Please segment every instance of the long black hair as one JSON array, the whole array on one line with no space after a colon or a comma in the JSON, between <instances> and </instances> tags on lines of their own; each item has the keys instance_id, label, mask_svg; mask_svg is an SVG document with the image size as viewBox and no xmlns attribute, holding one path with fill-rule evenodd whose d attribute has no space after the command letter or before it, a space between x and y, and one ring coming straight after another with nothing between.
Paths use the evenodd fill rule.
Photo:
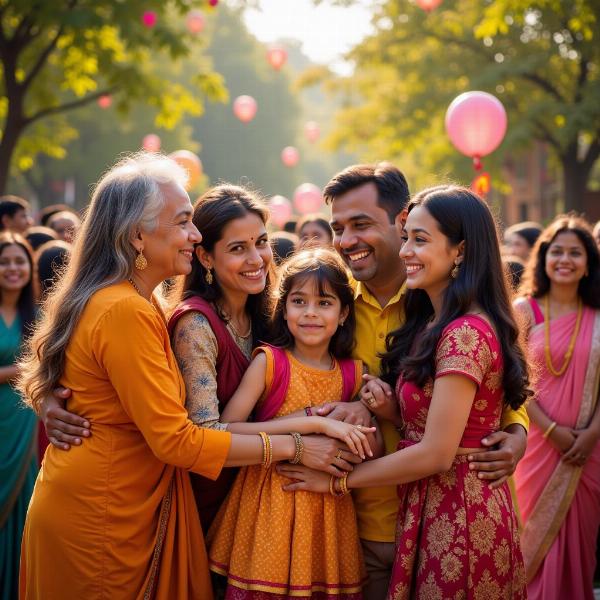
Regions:
<instances>
[{"instance_id":1,"label":"long black hair","mask_svg":"<svg viewBox=\"0 0 600 600\"><path fill-rule=\"evenodd\" d=\"M21 331L22 337L28 336L31 332L35 319L35 309L36 305L35 298L33 250L24 237L16 233L6 231L0 233L0 256L7 246L14 245L18 246L25 252L30 268L30 275L29 280L25 286L21 290L17 304L17 311L21 321ZM0 303L2 300L2 292L0 288Z\"/></svg>"},{"instance_id":2,"label":"long black hair","mask_svg":"<svg viewBox=\"0 0 600 600\"><path fill-rule=\"evenodd\" d=\"M308 247L294 254L280 265L278 276L278 283L274 291L270 323L272 334L270 342L277 346L291 349L294 345L294 340L285 320L285 307L288 296L294 284L312 280L316 284L319 295L324 296L326 292L331 291L339 298L342 310L347 307L349 311L343 325L338 327L329 344L329 352L336 358L350 358L353 347L356 322L354 308L354 293L349 280L347 267L334 249L319 247Z\"/></svg>"},{"instance_id":3,"label":"long black hair","mask_svg":"<svg viewBox=\"0 0 600 600\"><path fill-rule=\"evenodd\" d=\"M216 243L222 238L223 232L229 222L255 213L266 226L270 213L259 195L246 188L230 184L221 184L208 189L195 203L192 221L202 235L201 245L208 252L212 252ZM180 282L171 296L175 304L194 295L214 304L219 313L217 302L223 297L223 292L216 278L209 284L206 279L207 271L194 252L191 272ZM260 340L267 339L268 332L265 325L268 317L270 287L274 277L272 263L267 270L265 289L261 293L249 295L246 308L251 320L254 345ZM219 315L225 320L224 315Z\"/></svg>"},{"instance_id":4,"label":"long black hair","mask_svg":"<svg viewBox=\"0 0 600 600\"><path fill-rule=\"evenodd\" d=\"M420 205L437 221L440 230L448 239L448 243L455 246L464 241L463 260L456 278L450 280L444 294L442 310L435 325L427 330L426 325L435 312L426 292L420 289L407 291L405 310L407 317L405 325L389 334L386 340L387 351L382 358L382 370L384 378L393 385L399 374L421 386L435 375L434 361L437 344L445 327L453 320L467 313L473 305L478 305L490 319L496 330L501 347L504 365L503 372L504 401L516 410L533 393L529 388L529 376L523 352L519 342L519 332L512 310L508 283L502 265L496 225L487 204L467 188L456 186L439 186L421 191L409 202L408 213Z\"/></svg>"},{"instance_id":5,"label":"long black hair","mask_svg":"<svg viewBox=\"0 0 600 600\"><path fill-rule=\"evenodd\" d=\"M584 304L593 308L600 308L600 255L592 234L591 228L585 220L574 214L556 216L554 220L540 235L534 247L524 273L519 291L520 295L539 298L547 294L550 288L550 280L546 272L546 258L549 247L560 233L570 232L577 236L586 250L587 258L587 274L579 281L578 294Z\"/></svg>"}]
</instances>

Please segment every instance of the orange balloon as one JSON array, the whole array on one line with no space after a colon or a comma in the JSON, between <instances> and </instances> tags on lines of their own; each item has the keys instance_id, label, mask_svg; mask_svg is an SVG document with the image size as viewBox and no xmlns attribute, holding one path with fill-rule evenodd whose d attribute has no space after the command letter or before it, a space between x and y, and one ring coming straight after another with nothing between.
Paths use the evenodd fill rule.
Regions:
<instances>
[{"instance_id":1,"label":"orange balloon","mask_svg":"<svg viewBox=\"0 0 600 600\"><path fill-rule=\"evenodd\" d=\"M281 159L284 165L288 167L293 167L297 165L300 159L300 155L298 150L292 146L288 146L283 149L281 153Z\"/></svg>"},{"instance_id":2,"label":"orange balloon","mask_svg":"<svg viewBox=\"0 0 600 600\"><path fill-rule=\"evenodd\" d=\"M275 70L279 70L287 60L287 51L281 46L274 45L269 48L267 52L267 59L270 64Z\"/></svg>"},{"instance_id":3,"label":"orange balloon","mask_svg":"<svg viewBox=\"0 0 600 600\"><path fill-rule=\"evenodd\" d=\"M98 98L97 102L100 107L100 108L105 109L109 108L112 104L112 96L108 94L104 94L106 95L102 95Z\"/></svg>"},{"instance_id":4,"label":"orange balloon","mask_svg":"<svg viewBox=\"0 0 600 600\"><path fill-rule=\"evenodd\" d=\"M198 156L192 152L187 150L179 150L170 154L169 157L175 161L187 171L188 175L188 181L186 187L188 191L194 187L198 182L202 173L202 163Z\"/></svg>"},{"instance_id":5,"label":"orange balloon","mask_svg":"<svg viewBox=\"0 0 600 600\"><path fill-rule=\"evenodd\" d=\"M416 0L416 2L419 7L427 12L429 12L435 9L436 8L441 4L442 0Z\"/></svg>"},{"instance_id":6,"label":"orange balloon","mask_svg":"<svg viewBox=\"0 0 600 600\"><path fill-rule=\"evenodd\" d=\"M317 122L313 121L309 121L305 124L304 131L305 135L309 142L314 143L319 139L320 135L320 128Z\"/></svg>"},{"instance_id":7,"label":"orange balloon","mask_svg":"<svg viewBox=\"0 0 600 600\"><path fill-rule=\"evenodd\" d=\"M201 33L204 28L205 24L205 20L204 15L200 10L191 10L186 17L186 24L188 31L192 34L196 34Z\"/></svg>"},{"instance_id":8,"label":"orange balloon","mask_svg":"<svg viewBox=\"0 0 600 600\"><path fill-rule=\"evenodd\" d=\"M143 137L142 145L143 149L149 152L159 152L161 147L161 140L159 136L155 134L149 134Z\"/></svg>"}]
</instances>

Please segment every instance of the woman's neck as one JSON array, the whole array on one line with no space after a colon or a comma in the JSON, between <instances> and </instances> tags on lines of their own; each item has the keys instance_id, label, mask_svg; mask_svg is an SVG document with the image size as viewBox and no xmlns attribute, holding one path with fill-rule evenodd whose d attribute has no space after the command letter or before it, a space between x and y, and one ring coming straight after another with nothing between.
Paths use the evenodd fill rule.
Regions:
<instances>
[{"instance_id":1,"label":"woman's neck","mask_svg":"<svg viewBox=\"0 0 600 600\"><path fill-rule=\"evenodd\" d=\"M323 370L330 370L332 367L332 357L329 351L329 345L319 346L306 346L300 343L295 343L293 348L291 350L292 355L301 362L306 365L315 368Z\"/></svg>"},{"instance_id":2,"label":"woman's neck","mask_svg":"<svg viewBox=\"0 0 600 600\"><path fill-rule=\"evenodd\" d=\"M12 312L16 311L18 303L22 290L3 290L2 293L0 305L0 308L5 311Z\"/></svg>"},{"instance_id":3,"label":"woman's neck","mask_svg":"<svg viewBox=\"0 0 600 600\"><path fill-rule=\"evenodd\" d=\"M217 301L218 306L228 319L238 323L242 323L250 317L247 313L247 306L248 294L225 294L222 298Z\"/></svg>"},{"instance_id":4,"label":"woman's neck","mask_svg":"<svg viewBox=\"0 0 600 600\"><path fill-rule=\"evenodd\" d=\"M577 306L579 300L578 285L563 285L552 283L551 284L548 294L550 302L555 305L559 305L568 308Z\"/></svg>"}]
</instances>

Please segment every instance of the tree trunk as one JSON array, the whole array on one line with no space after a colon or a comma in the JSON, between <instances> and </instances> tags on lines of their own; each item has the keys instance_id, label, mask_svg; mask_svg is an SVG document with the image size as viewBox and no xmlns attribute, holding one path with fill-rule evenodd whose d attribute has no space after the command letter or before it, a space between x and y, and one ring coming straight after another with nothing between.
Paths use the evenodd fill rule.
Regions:
<instances>
[{"instance_id":1,"label":"tree trunk","mask_svg":"<svg viewBox=\"0 0 600 600\"><path fill-rule=\"evenodd\" d=\"M574 211L580 213L584 212L585 206L585 194L590 173L590 169L575 157L571 156L566 156L561 159L563 174L563 188L565 212Z\"/></svg>"},{"instance_id":2,"label":"tree trunk","mask_svg":"<svg viewBox=\"0 0 600 600\"><path fill-rule=\"evenodd\" d=\"M19 138L23 132L24 126L21 120L16 118L12 117L9 111L0 143L0 194L5 194L7 185L12 157Z\"/></svg>"}]
</instances>

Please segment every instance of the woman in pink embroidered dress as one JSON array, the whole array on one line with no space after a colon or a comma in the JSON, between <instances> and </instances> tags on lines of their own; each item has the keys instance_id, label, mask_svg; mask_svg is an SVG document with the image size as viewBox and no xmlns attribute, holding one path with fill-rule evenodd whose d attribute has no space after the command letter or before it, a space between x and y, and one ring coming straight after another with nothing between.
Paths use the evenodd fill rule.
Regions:
<instances>
[{"instance_id":1,"label":"woman in pink embroidered dress","mask_svg":"<svg viewBox=\"0 0 600 600\"><path fill-rule=\"evenodd\" d=\"M600 258L589 227L584 220L571 216L559 216L541 235L528 266L516 307L525 317L530 354L537 367L536 399L527 405L532 424L526 453L515 474L518 503L524 526L521 537L530 599L553 600L570 597L585 600L594 600L593 582L596 542L600 521L600 412L598 405L600 370Z\"/></svg>"},{"instance_id":2,"label":"woman in pink embroidered dress","mask_svg":"<svg viewBox=\"0 0 600 600\"><path fill-rule=\"evenodd\" d=\"M518 342L518 333L502 268L496 227L488 206L468 189L454 186L441 186L423 191L410 202L403 230L404 243L400 252L407 269L406 325L388 336L388 351L382 361L384 380L369 378L361 396L377 414L393 420L404 429L398 452L357 466L333 486L342 493L348 488L367 487L393 482L400 484L396 558L389 590L389 599L428 598L449 598L495 600L526 598L523 561L519 547L517 523L507 482L493 486L468 469L468 457L482 450L481 439L499 428L503 401L517 409L529 396L527 367ZM327 478L320 473L285 465L277 469L296 480L286 488L326 492ZM390 385L395 385L396 399Z\"/></svg>"}]
</instances>

